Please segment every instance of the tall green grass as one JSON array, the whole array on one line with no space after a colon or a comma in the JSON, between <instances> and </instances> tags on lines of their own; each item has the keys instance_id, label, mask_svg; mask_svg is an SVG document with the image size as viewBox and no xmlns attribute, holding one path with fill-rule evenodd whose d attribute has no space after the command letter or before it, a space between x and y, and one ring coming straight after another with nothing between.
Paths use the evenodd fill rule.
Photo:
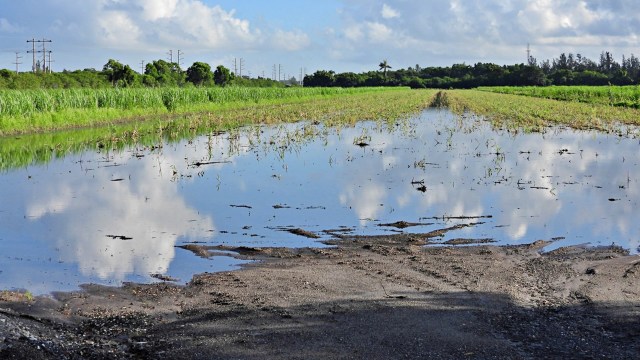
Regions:
<instances>
[{"instance_id":1,"label":"tall green grass","mask_svg":"<svg viewBox=\"0 0 640 360\"><path fill-rule=\"evenodd\" d=\"M478 90L505 94L520 95L566 101L590 103L625 107L640 108L640 86L552 86L550 87L484 87L478 88Z\"/></svg>"},{"instance_id":2,"label":"tall green grass","mask_svg":"<svg viewBox=\"0 0 640 360\"><path fill-rule=\"evenodd\" d=\"M255 104L263 102L273 102L330 96L338 96L387 90L389 88L277 88L218 87L214 88L167 88L107 89L64 89L42 90L0 90L0 135L53 130L102 124L129 118L138 118L142 116L164 114L176 112L209 110L232 105Z\"/></svg>"}]
</instances>

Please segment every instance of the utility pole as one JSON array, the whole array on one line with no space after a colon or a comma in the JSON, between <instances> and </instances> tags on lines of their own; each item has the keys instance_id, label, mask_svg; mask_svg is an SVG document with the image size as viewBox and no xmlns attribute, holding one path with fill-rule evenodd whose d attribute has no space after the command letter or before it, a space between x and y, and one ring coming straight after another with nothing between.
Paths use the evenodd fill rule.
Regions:
<instances>
[{"instance_id":1,"label":"utility pole","mask_svg":"<svg viewBox=\"0 0 640 360\"><path fill-rule=\"evenodd\" d=\"M27 53L31 53L33 58L32 70L34 73L40 70L46 73L47 56L46 43L51 43L53 40L48 40L43 38L42 40L37 40L33 37L31 40L27 40L27 43L32 43L32 50L27 51ZM42 69L39 68L36 63L36 53L43 53ZM36 43L40 43L42 46L42 50L36 50Z\"/></svg>"},{"instance_id":2,"label":"utility pole","mask_svg":"<svg viewBox=\"0 0 640 360\"><path fill-rule=\"evenodd\" d=\"M169 54L169 62L172 63L173 63L173 50L169 50L167 54L168 56Z\"/></svg>"},{"instance_id":3,"label":"utility pole","mask_svg":"<svg viewBox=\"0 0 640 360\"><path fill-rule=\"evenodd\" d=\"M14 63L16 66L16 73L19 73L19 65L23 63L20 62L20 59L22 59L22 56L18 55L21 53L19 52L15 52L16 58L16 59Z\"/></svg>"},{"instance_id":4,"label":"utility pole","mask_svg":"<svg viewBox=\"0 0 640 360\"><path fill-rule=\"evenodd\" d=\"M141 64L141 74L144 74L145 70L145 62L143 59L140 64Z\"/></svg>"},{"instance_id":5,"label":"utility pole","mask_svg":"<svg viewBox=\"0 0 640 360\"><path fill-rule=\"evenodd\" d=\"M275 81L276 81L276 77L277 73L276 68L276 64L274 64L272 70L272 80Z\"/></svg>"},{"instance_id":6,"label":"utility pole","mask_svg":"<svg viewBox=\"0 0 640 360\"><path fill-rule=\"evenodd\" d=\"M33 58L32 68L32 72L36 73L36 54L35 45L36 41L33 37L31 40L27 40L27 43L32 43L32 50L28 51L27 52L27 53L31 53Z\"/></svg>"},{"instance_id":7,"label":"utility pole","mask_svg":"<svg viewBox=\"0 0 640 360\"><path fill-rule=\"evenodd\" d=\"M282 73L282 65L280 64L278 64L278 81L281 81L282 79L281 75Z\"/></svg>"},{"instance_id":8,"label":"utility pole","mask_svg":"<svg viewBox=\"0 0 640 360\"><path fill-rule=\"evenodd\" d=\"M50 74L52 71L51 62L56 62L51 60L51 55L52 51L50 50L46 52L48 64L48 67L45 68L49 70L48 71Z\"/></svg>"},{"instance_id":9,"label":"utility pole","mask_svg":"<svg viewBox=\"0 0 640 360\"><path fill-rule=\"evenodd\" d=\"M530 44L528 42L527 47L527 59L526 64L530 64L531 56Z\"/></svg>"},{"instance_id":10,"label":"utility pole","mask_svg":"<svg viewBox=\"0 0 640 360\"><path fill-rule=\"evenodd\" d=\"M242 77L242 73L244 69L244 60L245 59L241 58L239 60L239 73L240 77Z\"/></svg>"},{"instance_id":11,"label":"utility pole","mask_svg":"<svg viewBox=\"0 0 640 360\"><path fill-rule=\"evenodd\" d=\"M177 63L179 68L181 64L181 55L183 56L184 54L185 53L180 51L182 50L177 50Z\"/></svg>"},{"instance_id":12,"label":"utility pole","mask_svg":"<svg viewBox=\"0 0 640 360\"><path fill-rule=\"evenodd\" d=\"M43 65L42 63L44 73L47 73L47 55L46 44L47 42L51 43L52 41L53 40L48 40L43 38L43 40L41 40L42 45L43 61Z\"/></svg>"}]
</instances>

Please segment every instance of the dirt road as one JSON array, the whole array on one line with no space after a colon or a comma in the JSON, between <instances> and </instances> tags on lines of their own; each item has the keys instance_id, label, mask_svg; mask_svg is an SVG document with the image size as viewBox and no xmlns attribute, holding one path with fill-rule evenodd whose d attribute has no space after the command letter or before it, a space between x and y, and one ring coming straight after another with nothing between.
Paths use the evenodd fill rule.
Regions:
<instances>
[{"instance_id":1,"label":"dirt road","mask_svg":"<svg viewBox=\"0 0 640 360\"><path fill-rule=\"evenodd\" d=\"M564 248L541 255L542 241L530 245L501 247L487 245L460 247L424 247L431 234L337 239L332 248L295 250L244 248L234 249L241 257L263 260L241 271L196 275L186 287L164 283L149 285L127 284L120 288L85 286L83 291L33 299L6 292L0 294L0 358L47 359L51 358L252 359L398 359L402 358L463 359L605 358L632 359L640 355L640 259L616 248ZM195 254L208 257L215 248L191 247Z\"/></svg>"}]
</instances>

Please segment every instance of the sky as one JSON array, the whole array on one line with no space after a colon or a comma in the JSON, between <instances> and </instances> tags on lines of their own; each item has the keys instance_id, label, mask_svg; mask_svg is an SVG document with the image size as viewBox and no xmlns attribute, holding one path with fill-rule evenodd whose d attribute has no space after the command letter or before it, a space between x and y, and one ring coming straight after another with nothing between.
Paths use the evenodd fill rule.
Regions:
<instances>
[{"instance_id":1,"label":"sky","mask_svg":"<svg viewBox=\"0 0 640 360\"><path fill-rule=\"evenodd\" d=\"M419 66L449 66L456 63L490 62L502 65L527 62L527 44L537 60L552 59L563 53L579 53L597 62L602 51L611 51L618 62L623 55L639 55L640 3L636 0L279 0L260 1L237 0L0 0L0 68L15 69L17 51L20 71L32 69L31 39L52 41L44 43L46 51L51 51L51 68L55 71L91 68L100 69L110 59L115 59L140 72L142 64L159 59L170 60L170 49L176 62L179 50L182 68L186 69L198 60L213 66L223 65L239 73L242 62L242 75L272 77L275 69L281 79L322 70L362 72L378 69L378 64L384 59L395 69ZM41 42L35 50L42 50Z\"/></svg>"}]
</instances>

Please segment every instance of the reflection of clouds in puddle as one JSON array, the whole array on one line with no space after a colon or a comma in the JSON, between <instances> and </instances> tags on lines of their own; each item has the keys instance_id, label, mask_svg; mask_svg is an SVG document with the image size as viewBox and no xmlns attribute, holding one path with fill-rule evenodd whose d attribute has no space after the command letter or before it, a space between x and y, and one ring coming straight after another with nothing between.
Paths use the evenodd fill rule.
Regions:
<instances>
[{"instance_id":1,"label":"reflection of clouds in puddle","mask_svg":"<svg viewBox=\"0 0 640 360\"><path fill-rule=\"evenodd\" d=\"M382 204L387 195L387 191L383 186L373 183L368 183L363 185L352 185L344 190L339 196L340 202L343 206L349 206L354 210L359 219L360 226L364 226L370 220L374 220L378 218L379 213L383 210Z\"/></svg>"},{"instance_id":2,"label":"reflection of clouds in puddle","mask_svg":"<svg viewBox=\"0 0 640 360\"><path fill-rule=\"evenodd\" d=\"M42 202L29 204L26 209L27 217L34 219L38 219L49 213L63 212L69 207L73 196L73 192L71 188L65 184L61 184L57 190L56 188L56 193L52 193L50 197Z\"/></svg>"},{"instance_id":3,"label":"reflection of clouds in puddle","mask_svg":"<svg viewBox=\"0 0 640 360\"><path fill-rule=\"evenodd\" d=\"M52 178L37 184L38 176L19 191L27 194L27 221L40 231L34 238L50 237L57 239L58 257L67 262L78 263L82 273L103 278L121 279L131 273L160 273L166 271L173 258L173 266L181 266L173 248L177 241L210 239L213 226L212 214L228 230L237 230L249 224L260 237L218 235L217 239L224 242L246 241L253 245L282 246L282 236L256 230L271 224L333 228L340 225L358 228L361 233L385 232L367 219L389 222L402 220L413 221L429 217L493 215L485 224L458 230L468 236L492 237L500 243L528 242L558 236L567 236L566 244L581 242L617 243L637 249L640 231L633 215L640 199L638 152L637 142L581 132L561 132L507 136L491 131L486 124L468 126L474 131L456 132L446 144L453 116L443 116L437 121L429 111L413 123L409 137L397 129L393 134L381 133L371 122L328 132L327 138L296 140L283 129L296 130L296 124L273 129L266 127L250 140L245 133L196 138L157 149L140 159L127 152L110 157L110 163L84 159L84 166L96 169L78 171L75 165L65 164L69 169L43 169L43 174ZM241 217L228 213L230 204L253 204L254 209ZM353 140L364 133L370 136L370 146L362 148L353 144ZM273 211L271 205L285 203L299 209ZM192 164L210 161L230 162L198 166ZM423 181L427 191L420 191L414 181ZM112 239L106 235L127 236L132 240ZM308 205L321 206L323 210L307 210ZM77 172L66 177L67 170ZM621 200L609 203L609 197ZM422 231L417 228L402 231Z\"/></svg>"},{"instance_id":4,"label":"reflection of clouds in puddle","mask_svg":"<svg viewBox=\"0 0 640 360\"><path fill-rule=\"evenodd\" d=\"M180 238L202 239L210 236L209 230L214 228L211 217L199 215L197 211L190 209L178 193L177 185L169 181L157 181L153 161L141 161L126 168L127 172L123 181L113 182L113 173L124 170L109 168L100 168L90 172L91 180L85 178L61 179L59 183L49 182L36 190L28 207L28 213L38 218L49 216L55 217L58 225L56 232L60 258L67 262L77 262L82 275L95 275L103 279L121 280L128 274L165 273L174 255L174 246ZM114 239L107 235L131 237L131 240ZM96 184L104 184L96 191ZM58 204L67 204L62 209Z\"/></svg>"},{"instance_id":5,"label":"reflection of clouds in puddle","mask_svg":"<svg viewBox=\"0 0 640 360\"><path fill-rule=\"evenodd\" d=\"M367 131L355 128L352 133L343 133L344 152L358 155L356 164L339 176L343 189L339 195L340 203L352 207L360 219L384 216L380 204L399 206L389 212L400 210L409 221L424 216L470 216L493 215L492 224L501 226L492 232L498 241L531 241L546 237L565 236L577 238L587 237L591 241L597 241L600 236L619 237L633 247L637 247L639 230L633 222L633 207L637 205L639 188L635 179L640 178L640 170L633 154L637 154L637 145L631 141L620 141L609 136L581 132L559 131L543 134L498 135L483 124L466 133L455 133L452 144L445 147L441 141L430 142L437 130L448 124L436 124L432 127L422 124L416 128L417 135L412 139L388 138L384 140L386 147L381 156L371 155L363 156L352 150L351 138ZM423 194L407 184L412 180L424 181L427 190ZM419 168L411 165L423 159L429 166ZM609 202L607 198L621 198L620 202ZM400 152L394 146L409 150ZM387 188L378 184L394 184ZM471 233L474 229L464 229Z\"/></svg>"}]
</instances>

